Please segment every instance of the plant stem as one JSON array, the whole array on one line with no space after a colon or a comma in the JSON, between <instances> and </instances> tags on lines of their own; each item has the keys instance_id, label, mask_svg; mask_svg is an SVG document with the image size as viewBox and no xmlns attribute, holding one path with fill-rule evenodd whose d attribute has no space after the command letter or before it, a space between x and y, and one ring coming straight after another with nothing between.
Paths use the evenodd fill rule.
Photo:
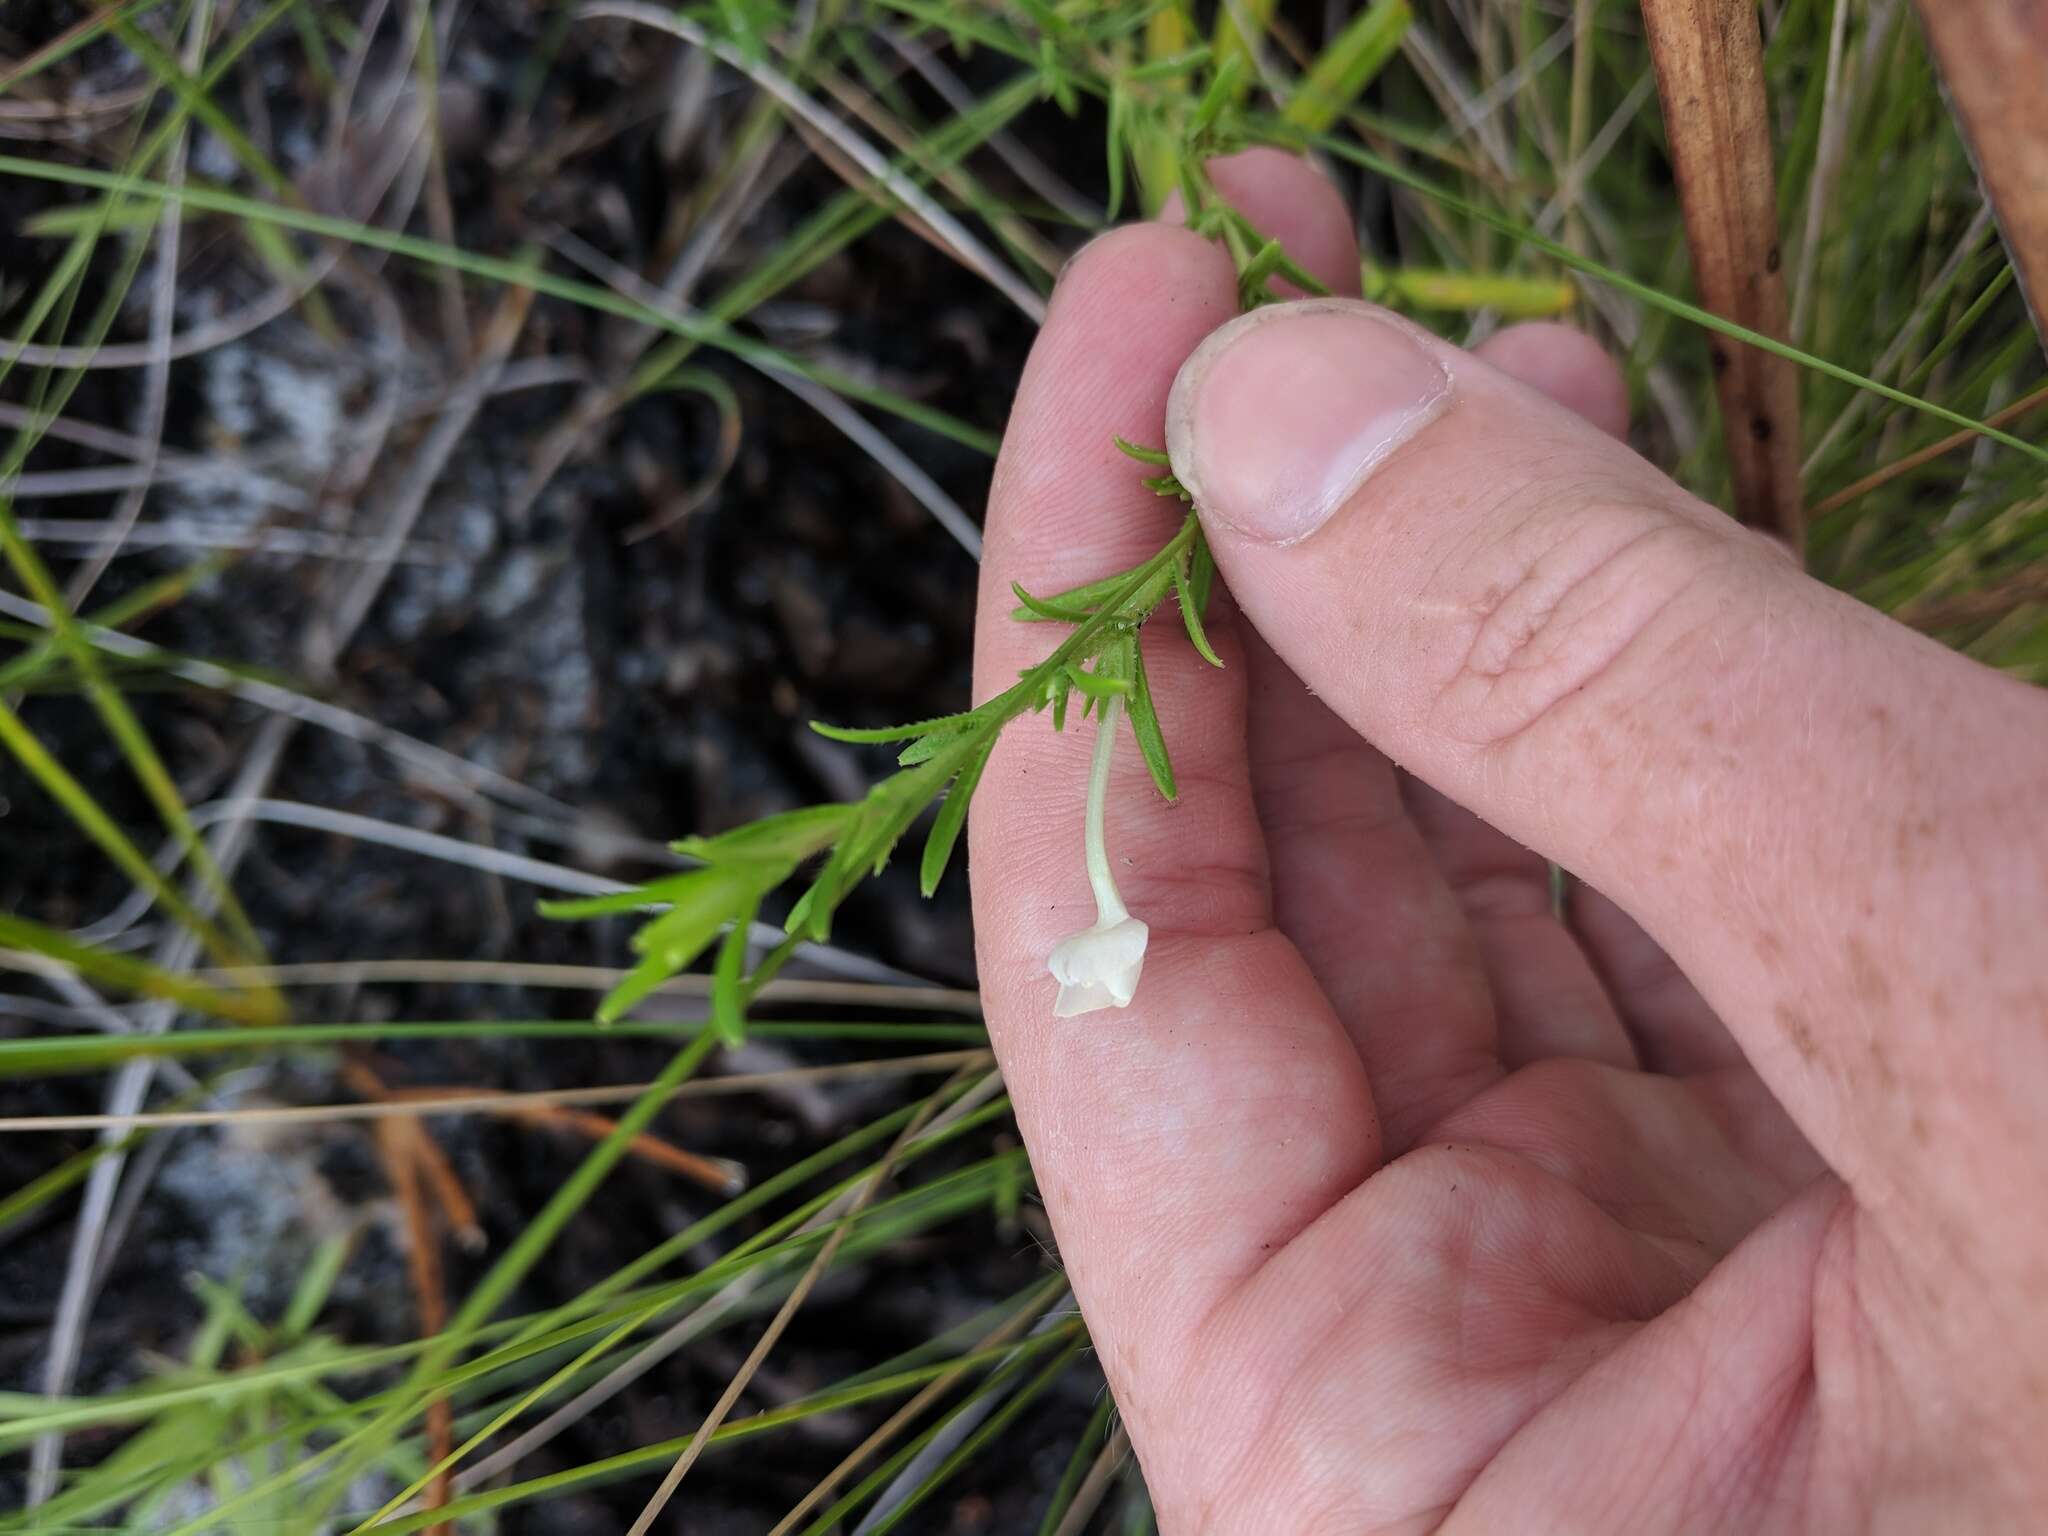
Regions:
<instances>
[{"instance_id":1,"label":"plant stem","mask_svg":"<svg viewBox=\"0 0 2048 1536\"><path fill-rule=\"evenodd\" d=\"M1116 733L1123 709L1121 698L1111 697L1103 702L1099 711L1099 725L1092 758L1084 831L1087 871L1098 908L1098 926L1107 926L1124 920L1129 915L1118 892L1106 847L1105 830L1105 809Z\"/></svg>"}]
</instances>

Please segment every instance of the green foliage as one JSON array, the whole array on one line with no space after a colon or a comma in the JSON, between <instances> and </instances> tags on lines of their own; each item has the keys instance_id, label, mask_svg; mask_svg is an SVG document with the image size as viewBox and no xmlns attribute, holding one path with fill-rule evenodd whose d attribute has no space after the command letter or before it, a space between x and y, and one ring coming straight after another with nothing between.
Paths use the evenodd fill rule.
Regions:
<instances>
[{"instance_id":1,"label":"green foliage","mask_svg":"<svg viewBox=\"0 0 2048 1536\"><path fill-rule=\"evenodd\" d=\"M1283 107L1282 116L1293 126L1314 134L1329 130L1394 57L1414 17L1408 0L1376 0L1358 13L1326 47Z\"/></svg>"},{"instance_id":2,"label":"green foliage","mask_svg":"<svg viewBox=\"0 0 2048 1536\"><path fill-rule=\"evenodd\" d=\"M2047 523L2040 416L1982 423L2042 386L2042 355L1907 7L1850 9L1850 70L1832 90L1823 73L1833 6L1797 0L1767 9L1787 264L1805 312L1785 341L1744 333L1693 305L1647 63L1626 7L1603 6L1589 34L1538 57L1569 8L1383 0L1353 8L1327 32L1262 0L1214 8L1083 0L873 0L863 7L721 0L688 12L744 61L774 68L825 104L834 70L897 119L887 166L1017 257L1040 228L1069 242L1093 210L1052 209L1003 162L1052 113L1103 139L1057 172L1097 182L1106 221L1177 195L1183 219L1231 253L1246 306L1316 285L1285 251L1218 196L1203 163L1255 143L1310 150L1359 186L1365 294L1463 338L1500 320L1575 313L1627 357L1643 447L1709 499L1724 489L1705 336L1718 332L1802 365L1813 562L1824 577L2021 677L2048 678ZM341 1518L366 1530L476 1529L528 1503L658 1471L688 1443L670 1440L459 1491L448 1510L358 1508L357 1487L419 1488L434 1470L420 1421L433 1400L455 1406L459 1470L620 1367L680 1319L729 1330L786 1294L864 1182L888 1173L893 1190L860 1214L834 1264L863 1263L955 1220L1010 1221L1030 1174L1007 1113L985 1062L765 1176L578 1293L504 1315L639 1135L720 1046L748 1036L920 1047L985 1043L975 1023L751 1020L759 995L800 941L827 939L839 908L926 822L918 876L927 894L944 878L999 733L1024 715L1120 703L1159 794L1178 790L1146 663L1168 600L1198 654L1219 662L1202 624L1216 567L1192 517L1149 559L1060 593L1017 593L1017 621L1061 626L1043 661L977 707L889 728L815 727L836 741L896 746L896 770L863 796L674 845L691 865L620 896L548 905L557 917L636 916L632 965L598 1009L611 1035L670 1042L668 1065L541 1210L525 1213L439 1337L370 1348L321 1329L350 1247L324 1245L280 1318L257 1317L232 1286L201 1286L199 1329L133 1389L62 1399L0 1394L0 1448L71 1430L102 1436L68 1456L55 1498L0 1528L280 1528ZM699 351L820 385L885 422L916 455L940 439L986 456L997 435L859 367L766 341L757 321L904 207L876 185L847 184L742 263L713 268L693 311L565 272L558 260L310 211L238 113L258 64L323 88L345 76L361 18L324 0L228 9L195 68L168 41L194 12L142 0L98 9L0 76L12 94L89 48L123 51L146 94L127 137L0 158L0 175L62 193L6 234L60 242L7 274L0 375L22 383L32 421L0 456L0 484L22 468L52 422L90 397L78 368L29 368L11 342L97 348L124 307L169 209L195 244L225 234L266 274L296 283L317 271L318 246L394 256L452 284L520 288L657 333L625 392L708 387ZM173 779L127 696L180 677L182 657L110 650L110 641L232 566L202 559L81 616L2 503L0 546L47 628L0 630L0 751L165 918L225 962L255 958L250 922L209 865ZM10 912L0 944L95 986L170 1003L186 1018L170 1033L27 1034L0 1042L0 1080L103 1072L150 1059L235 1066L388 1042L553 1040L571 1052L599 1037L586 1019L284 1025L280 994L108 949ZM921 1451L973 1413L994 1410L875 1522L904 1522L1071 1369L1086 1338L1077 1321L1046 1318L1042 1332L996 1346L956 1333L717 1430L720 1445L948 1387L811 1514L818 1530L876 1506ZM93 776L33 729L42 690L75 692L199 879L187 891L157 869ZM97 1167L159 1134L142 1126L51 1160L0 1202L0 1231L70 1199ZM719 192L789 133L786 107L760 94L732 114ZM556 7L513 95L521 119L543 102L552 64L592 24ZM960 66L973 88L936 113L878 29ZM627 1017L688 969L710 971L704 1024ZM1045 1511L1055 1531L1114 1420L1105 1394ZM222 153L176 185L169 152L197 124ZM1152 491L1186 500L1163 452L1120 442ZM1037 1319L1057 1298L1041 1285L996 1310ZM429 97L443 63L420 45L406 74ZM785 937L756 957L750 940L786 900ZM708 384L725 431L738 427L738 399ZM1930 454L1954 427L1977 434L1970 447ZM1851 151L1829 163L1829 128Z\"/></svg>"},{"instance_id":3,"label":"green foliage","mask_svg":"<svg viewBox=\"0 0 2048 1536\"><path fill-rule=\"evenodd\" d=\"M812 727L830 739L865 744L907 742L898 756L899 771L874 785L863 800L784 813L711 838L688 838L674 847L701 867L612 896L540 903L543 914L564 919L594 918L651 907L661 910L633 936L639 962L604 1000L597 1016L611 1024L718 943L713 979L713 1019L722 1041L736 1045L745 1033L744 996L766 977L746 964L749 932L766 899L818 855L825 861L793 904L782 925L791 939L827 940L834 914L862 880L882 872L896 847L923 815L938 806L920 862L920 886L928 897L943 879L985 765L1003 729L1021 715L1051 709L1056 728L1063 728L1070 695L1082 694L1084 715L1097 700L1122 697L1157 787L1170 800L1177 791L1144 671L1140 634L1171 591L1189 639L1213 664L1221 666L1202 631L1194 572L1210 567L1199 524L1191 513L1160 552L1123 571L1044 600L1017 588L1022 618L1070 625L1069 636L1004 692L971 711L883 728ZM1134 459L1156 467L1164 454L1118 442ZM1184 496L1175 483L1154 488L1166 496ZM762 964L780 966L781 949Z\"/></svg>"}]
</instances>

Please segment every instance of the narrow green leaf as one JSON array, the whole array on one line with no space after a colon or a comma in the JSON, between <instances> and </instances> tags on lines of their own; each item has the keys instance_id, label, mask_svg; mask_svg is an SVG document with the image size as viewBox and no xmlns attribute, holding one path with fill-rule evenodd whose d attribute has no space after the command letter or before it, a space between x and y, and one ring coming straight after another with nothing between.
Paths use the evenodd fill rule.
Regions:
<instances>
[{"instance_id":1,"label":"narrow green leaf","mask_svg":"<svg viewBox=\"0 0 2048 1536\"><path fill-rule=\"evenodd\" d=\"M823 878L822 871L820 877L808 887L791 907L784 920L785 931L792 934L807 934L810 926L810 917Z\"/></svg>"},{"instance_id":2,"label":"narrow green leaf","mask_svg":"<svg viewBox=\"0 0 2048 1536\"><path fill-rule=\"evenodd\" d=\"M1269 27L1277 0L1228 0L1218 7L1213 39L1213 53L1218 60L1233 59L1250 60ZM1242 99L1242 85L1234 92L1234 99ZM1240 22L1250 28L1249 37L1240 27Z\"/></svg>"},{"instance_id":3,"label":"narrow green leaf","mask_svg":"<svg viewBox=\"0 0 2048 1536\"><path fill-rule=\"evenodd\" d=\"M238 950L213 922L196 909L105 812L93 795L47 748L4 699L0 697L0 748L11 754L38 784L125 874L204 943L209 952L222 964L233 965L257 958ZM82 644L73 631L57 644L74 646L66 660L81 666ZM119 699L101 677L97 679L98 700ZM182 802L175 809L183 814Z\"/></svg>"},{"instance_id":4,"label":"narrow green leaf","mask_svg":"<svg viewBox=\"0 0 2048 1536\"><path fill-rule=\"evenodd\" d=\"M167 54L143 28L124 19L115 25L121 42L143 62L161 84L177 96L186 111L196 117L233 156L275 196L292 196L292 183L212 100L201 81L186 75L176 59Z\"/></svg>"},{"instance_id":5,"label":"narrow green leaf","mask_svg":"<svg viewBox=\"0 0 2048 1536\"><path fill-rule=\"evenodd\" d=\"M696 872L692 871L618 892L588 897L538 900L535 904L538 915L553 920L572 921L647 910L671 903L686 892Z\"/></svg>"},{"instance_id":6,"label":"narrow green leaf","mask_svg":"<svg viewBox=\"0 0 2048 1536\"><path fill-rule=\"evenodd\" d=\"M1108 222L1114 223L1120 215L1125 191L1125 164L1126 158L1125 135L1126 123L1131 110L1130 98L1120 83L1112 88L1109 107L1106 151L1107 193L1105 217Z\"/></svg>"},{"instance_id":7,"label":"narrow green leaf","mask_svg":"<svg viewBox=\"0 0 2048 1536\"><path fill-rule=\"evenodd\" d=\"M950 732L925 736L913 742L897 756L898 767L912 767L928 760L958 741L962 733Z\"/></svg>"},{"instance_id":8,"label":"narrow green leaf","mask_svg":"<svg viewBox=\"0 0 2048 1536\"><path fill-rule=\"evenodd\" d=\"M186 597L194 586L224 570L230 562L227 556L213 556L154 579L96 611L77 625L82 638L102 654L114 659L99 640L99 631L118 631ZM29 686L45 671L59 664L63 654L63 643L46 629L40 639L28 650L0 667L0 695Z\"/></svg>"},{"instance_id":9,"label":"narrow green leaf","mask_svg":"<svg viewBox=\"0 0 2048 1536\"><path fill-rule=\"evenodd\" d=\"M416 1022L380 1024L319 1024L179 1030L152 1035L40 1035L0 1040L0 1080L96 1073L141 1058L178 1059L223 1054L242 1056L258 1053L294 1054L350 1045L449 1039L488 1043L522 1039L584 1041L630 1036L658 1040L692 1036L700 1026L686 1020L655 1020L621 1024L601 1034L587 1016L573 1019ZM986 1038L985 1030L974 1024L873 1021L794 1020L751 1024L752 1034L794 1039L833 1039L972 1044Z\"/></svg>"},{"instance_id":10,"label":"narrow green leaf","mask_svg":"<svg viewBox=\"0 0 2048 1536\"><path fill-rule=\"evenodd\" d=\"M116 1140L95 1142L84 1151L74 1154L48 1171L0 1197L0 1234L4 1234L20 1220L86 1179L95 1165L104 1157L131 1150L149 1133L138 1129ZM43 1399L26 1399L27 1402L42 1403Z\"/></svg>"},{"instance_id":11,"label":"narrow green leaf","mask_svg":"<svg viewBox=\"0 0 2048 1536\"><path fill-rule=\"evenodd\" d=\"M854 806L836 803L806 807L775 814L709 838L689 837L670 845L678 853L710 863L751 862L786 862L793 865L829 846L842 833L853 815Z\"/></svg>"},{"instance_id":12,"label":"narrow green leaf","mask_svg":"<svg viewBox=\"0 0 2048 1536\"><path fill-rule=\"evenodd\" d=\"M1570 310L1576 302L1577 289L1564 279L1493 273L1474 273L1415 267L1381 268L1368 262L1361 265L1367 297L1379 302L1433 311L1464 312L1491 309L1510 319L1548 319Z\"/></svg>"},{"instance_id":13,"label":"narrow green leaf","mask_svg":"<svg viewBox=\"0 0 2048 1536\"><path fill-rule=\"evenodd\" d=\"M1010 586L1024 608L1037 618L1070 623L1083 623L1092 615L1088 609L1071 608L1058 603L1034 597L1014 580Z\"/></svg>"},{"instance_id":14,"label":"narrow green leaf","mask_svg":"<svg viewBox=\"0 0 2048 1536\"><path fill-rule=\"evenodd\" d=\"M1187 136L1190 141L1197 140L1213 126L1224 109L1238 97L1244 75L1244 64L1241 56L1233 55L1222 60L1214 72L1209 86L1193 111L1187 127Z\"/></svg>"},{"instance_id":15,"label":"narrow green leaf","mask_svg":"<svg viewBox=\"0 0 2048 1536\"><path fill-rule=\"evenodd\" d=\"M818 734L832 740L857 744L879 744L911 739L942 730L967 727L980 719L978 711L936 717L896 726L873 728L847 728L816 721L810 722L810 728Z\"/></svg>"},{"instance_id":16,"label":"narrow green leaf","mask_svg":"<svg viewBox=\"0 0 2048 1536\"><path fill-rule=\"evenodd\" d=\"M1207 65L1213 56L1213 50L1206 44L1168 57L1157 58L1131 68L1124 78L1134 83L1146 83L1177 79Z\"/></svg>"},{"instance_id":17,"label":"narrow green leaf","mask_svg":"<svg viewBox=\"0 0 2048 1536\"><path fill-rule=\"evenodd\" d=\"M1177 800L1177 784L1158 719L1144 663L1141 645L1135 636L1126 641L1129 651L1126 663L1130 671L1132 692L1127 706L1134 738L1155 784L1163 798L1170 802Z\"/></svg>"},{"instance_id":18,"label":"narrow green leaf","mask_svg":"<svg viewBox=\"0 0 2048 1536\"><path fill-rule=\"evenodd\" d=\"M671 908L639 929L630 941L636 953L660 958L673 974L685 969L712 943L723 924L730 921L748 897L747 886L722 865L701 870L674 899Z\"/></svg>"},{"instance_id":19,"label":"narrow green leaf","mask_svg":"<svg viewBox=\"0 0 2048 1536\"><path fill-rule=\"evenodd\" d=\"M758 911L758 902L738 915L724 937L714 966L712 993L712 1027L721 1044L735 1050L744 1043L746 1028L742 983L750 940L751 925Z\"/></svg>"},{"instance_id":20,"label":"narrow green leaf","mask_svg":"<svg viewBox=\"0 0 2048 1536\"><path fill-rule=\"evenodd\" d=\"M1190 568L1194 557L1190 554L1175 562L1173 569L1174 585L1179 607L1190 641L1199 654L1214 667L1221 668L1224 664L1208 642L1201 613L1207 603L1194 594ZM1201 548L1206 552L1206 542Z\"/></svg>"},{"instance_id":21,"label":"narrow green leaf","mask_svg":"<svg viewBox=\"0 0 2048 1536\"><path fill-rule=\"evenodd\" d=\"M922 894L928 898L933 895L944 874L959 835L965 824L969 803L995 742L993 735L985 747L962 768L941 806L925 845L920 872Z\"/></svg>"},{"instance_id":22,"label":"narrow green leaf","mask_svg":"<svg viewBox=\"0 0 2048 1536\"><path fill-rule=\"evenodd\" d=\"M1409 0L1378 0L1357 15L1316 59L1296 92L1285 105L1282 115L1286 122L1313 133L1325 132L1347 110L1393 57L1413 18Z\"/></svg>"},{"instance_id":23,"label":"narrow green leaf","mask_svg":"<svg viewBox=\"0 0 2048 1536\"><path fill-rule=\"evenodd\" d=\"M646 957L633 967L601 1001L596 1011L596 1018L601 1025L610 1025L617 1022L669 980L676 972L665 963L665 958L659 955Z\"/></svg>"},{"instance_id":24,"label":"narrow green leaf","mask_svg":"<svg viewBox=\"0 0 2048 1536\"><path fill-rule=\"evenodd\" d=\"M324 1307L349 1253L352 1243L351 1234L335 1234L324 1240L316 1250L294 1291L278 1329L276 1343L295 1342L309 1331Z\"/></svg>"},{"instance_id":25,"label":"narrow green leaf","mask_svg":"<svg viewBox=\"0 0 2048 1536\"><path fill-rule=\"evenodd\" d=\"M1239 278L1240 293L1254 300L1263 293L1267 285L1280 268L1287 254L1278 239L1268 239L1256 252L1240 273Z\"/></svg>"},{"instance_id":26,"label":"narrow green leaf","mask_svg":"<svg viewBox=\"0 0 2048 1536\"><path fill-rule=\"evenodd\" d=\"M0 913L0 946L42 955L74 970L86 978L137 995L166 1000L192 1010L230 1020L262 1025L275 1024L285 1015L282 996L273 988L224 990L121 953L81 944L67 935L11 914Z\"/></svg>"},{"instance_id":27,"label":"narrow green leaf","mask_svg":"<svg viewBox=\"0 0 2048 1536\"><path fill-rule=\"evenodd\" d=\"M881 874L895 848L912 824L941 794L986 737L964 736L950 742L927 761L879 785L874 797L881 812L861 856L873 875Z\"/></svg>"},{"instance_id":28,"label":"narrow green leaf","mask_svg":"<svg viewBox=\"0 0 2048 1536\"><path fill-rule=\"evenodd\" d=\"M1093 613L1105 600L1114 595L1130 580L1131 572L1127 570L1115 575L1081 585L1041 601L1057 609ZM1045 615L1021 604L1011 611L1011 619L1022 622L1047 622ZM1059 622L1072 622L1071 618L1061 618Z\"/></svg>"},{"instance_id":29,"label":"narrow green leaf","mask_svg":"<svg viewBox=\"0 0 2048 1536\"><path fill-rule=\"evenodd\" d=\"M1069 665L1068 675L1076 687L1091 700L1104 700L1126 696L1131 692L1132 684L1127 678L1104 672L1099 668L1094 673Z\"/></svg>"},{"instance_id":30,"label":"narrow green leaf","mask_svg":"<svg viewBox=\"0 0 2048 1536\"><path fill-rule=\"evenodd\" d=\"M1068 1347L1079 1328L1062 1326L1017 1343L924 1363L902 1371L826 1389L786 1405L726 1423L712 1434L713 1445L751 1437L824 1413L841 1412L855 1405L908 1393L930 1381L958 1372L1037 1358L1048 1351ZM523 1482L494 1485L453 1498L445 1507L403 1514L372 1529L400 1536L454 1520L480 1523L491 1511L609 1481L642 1469L652 1471L672 1462L692 1441L685 1436L642 1446L599 1460L540 1475Z\"/></svg>"},{"instance_id":31,"label":"narrow green leaf","mask_svg":"<svg viewBox=\"0 0 2048 1536\"><path fill-rule=\"evenodd\" d=\"M1141 463L1158 467L1170 468L1171 463L1169 455L1163 450L1147 448L1132 442L1120 436L1113 436L1113 444L1125 455Z\"/></svg>"},{"instance_id":32,"label":"narrow green leaf","mask_svg":"<svg viewBox=\"0 0 2048 1536\"><path fill-rule=\"evenodd\" d=\"M105 199L95 199L43 211L23 221L19 228L23 235L36 238L69 239L82 234L104 233L133 234L149 230L161 221L161 211L146 205L133 205Z\"/></svg>"},{"instance_id":33,"label":"narrow green leaf","mask_svg":"<svg viewBox=\"0 0 2048 1536\"><path fill-rule=\"evenodd\" d=\"M1205 617L1214 582L1215 572L1214 558L1205 538L1199 537L1192 542L1190 549L1188 588L1194 600L1193 607L1198 617Z\"/></svg>"}]
</instances>

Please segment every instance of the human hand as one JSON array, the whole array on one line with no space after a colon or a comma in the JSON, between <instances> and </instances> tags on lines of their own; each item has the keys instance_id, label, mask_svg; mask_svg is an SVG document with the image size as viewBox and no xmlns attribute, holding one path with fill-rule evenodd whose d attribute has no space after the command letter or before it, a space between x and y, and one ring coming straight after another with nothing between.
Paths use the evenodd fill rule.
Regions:
<instances>
[{"instance_id":1,"label":"human hand","mask_svg":"<svg viewBox=\"0 0 2048 1536\"><path fill-rule=\"evenodd\" d=\"M1147 657L1183 794L1166 806L1126 742L1109 809L1124 898L1153 931L1144 982L1129 1010L1056 1021L1045 955L1093 912L1079 844L1091 730L1012 732L993 754L971 812L971 868L988 1020L1063 1255L1160 1513L1171 1532L2038 1529L2048 1493L2048 828L2048 702L1824 588L1616 442L1626 404L1617 370L1586 341L1551 327L1506 332L1470 356L1367 308L1266 311L1199 345L1235 312L1227 257L1185 230L1151 224L1091 244L1065 275L1025 375L990 496L975 696L1041 658L1043 634L1008 620L1010 582L1054 592L1151 554L1180 513L1142 489L1109 435L1156 441L1174 389L1169 441L1230 591L1211 609L1222 674L1170 637ZM1358 292L1349 218L1302 163L1258 151L1215 167L1220 189L1339 294ZM1546 857L1582 878L1563 921L1553 915Z\"/></svg>"}]
</instances>

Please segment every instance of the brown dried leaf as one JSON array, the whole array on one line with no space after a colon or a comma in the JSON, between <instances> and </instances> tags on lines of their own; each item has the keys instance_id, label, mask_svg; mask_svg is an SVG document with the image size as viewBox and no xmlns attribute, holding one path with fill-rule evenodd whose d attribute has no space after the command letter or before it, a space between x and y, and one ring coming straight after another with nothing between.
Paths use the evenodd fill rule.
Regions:
<instances>
[{"instance_id":1,"label":"brown dried leaf","mask_svg":"<svg viewBox=\"0 0 2048 1536\"><path fill-rule=\"evenodd\" d=\"M2048 0L1916 0L1957 119L1994 212L2039 334L2048 345Z\"/></svg>"},{"instance_id":2,"label":"brown dried leaf","mask_svg":"<svg viewBox=\"0 0 2048 1536\"><path fill-rule=\"evenodd\" d=\"M1775 179L1758 13L1754 0L1643 0L1642 13L1654 63L1699 293L1704 306L1726 319L1775 338L1787 337L1788 315L1777 225ZM1710 339L1738 516L1801 546L1803 532L1799 485L1799 392L1795 363L1715 336Z\"/></svg>"}]
</instances>

